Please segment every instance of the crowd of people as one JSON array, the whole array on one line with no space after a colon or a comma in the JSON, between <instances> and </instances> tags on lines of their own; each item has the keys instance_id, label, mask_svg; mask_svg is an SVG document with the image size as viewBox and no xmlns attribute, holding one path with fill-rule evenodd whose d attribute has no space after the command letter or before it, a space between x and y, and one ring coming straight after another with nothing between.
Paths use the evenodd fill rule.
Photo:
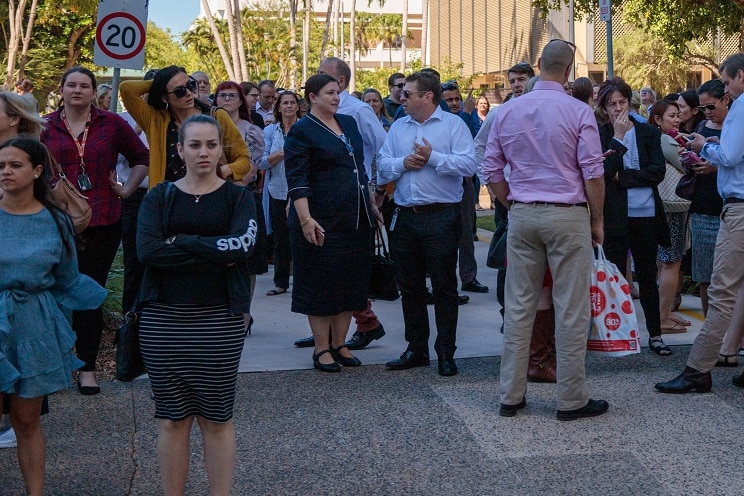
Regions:
<instances>
[{"instance_id":1,"label":"crowd of people","mask_svg":"<svg viewBox=\"0 0 744 496\"><path fill-rule=\"evenodd\" d=\"M609 403L588 397L584 365L590 310L587 299L594 246L603 245L608 258L637 285L652 353L670 356L662 334L686 331L691 323L676 313L685 272L698 282L706 320L681 375L655 387L665 393L709 392L713 366L737 367L744 322L744 267L740 223L744 210L744 154L735 133L742 118L737 98L744 90L744 54L731 55L720 67L721 78L660 99L648 86L637 92L617 76L597 85L585 77L568 84L576 46L563 40L551 40L539 57L539 77L527 62L508 69L509 92L504 99L466 93L431 69L389 76L387 97L373 87L351 95L349 64L336 57L325 58L299 94L268 81L211 84L208 75L174 66L148 71L142 81L124 81L119 88L126 113L110 110L112 88L84 67L72 67L60 78L60 108L40 118L30 80L19 81L15 93L0 92L0 225L3 232L0 289L0 403L7 414L0 426L0 447L15 446L28 494L42 494L45 444L39 417L48 410L47 395L67 387L75 369L78 393L89 397L100 393L95 367L103 328L101 304L116 251L122 246L125 278L121 311L139 311L141 351L152 386L158 430L157 451L164 494L183 494L188 473L190 432L195 418L202 434L211 494L230 494L236 450L232 419L238 365L243 344L255 321L251 310L257 277L274 265L272 298L291 292L291 311L307 316L311 336L295 342L296 347L313 347L312 363L319 371L336 373L362 364L354 354L386 334L367 297L376 229L383 225L395 265L407 348L386 366L395 371L430 365L431 326L426 305L434 304L438 374L456 376L458 308L470 300L460 292L490 292L478 279L474 250L475 217L481 184L488 184L496 222L508 222L507 269L498 271L496 294L504 320L500 416L511 417L527 406L527 382L557 383L557 419L572 420L606 413ZM51 199L58 167L88 200L93 214L87 227L76 236L64 206ZM685 200L674 193L678 174L695 177L693 195ZM744 373L733 382L744 388ZM357 329L349 338L352 317Z\"/></svg>"}]
</instances>

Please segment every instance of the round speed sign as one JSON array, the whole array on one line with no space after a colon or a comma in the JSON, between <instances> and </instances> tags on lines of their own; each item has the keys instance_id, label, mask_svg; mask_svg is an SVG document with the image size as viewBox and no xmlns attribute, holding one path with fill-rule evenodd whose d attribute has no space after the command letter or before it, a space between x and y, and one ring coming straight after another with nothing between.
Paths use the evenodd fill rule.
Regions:
<instances>
[{"instance_id":1,"label":"round speed sign","mask_svg":"<svg viewBox=\"0 0 744 496\"><path fill-rule=\"evenodd\" d=\"M105 55L117 60L125 60L133 58L143 50L145 45L146 33L145 28L141 22L134 16L125 12L115 12L104 17L98 25L96 31L96 42L98 46Z\"/></svg>"}]
</instances>

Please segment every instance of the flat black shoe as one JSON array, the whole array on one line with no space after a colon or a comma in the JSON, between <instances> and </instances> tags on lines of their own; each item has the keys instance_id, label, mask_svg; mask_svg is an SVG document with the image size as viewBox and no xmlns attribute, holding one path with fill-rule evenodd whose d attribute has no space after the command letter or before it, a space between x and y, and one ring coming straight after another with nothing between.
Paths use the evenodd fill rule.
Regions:
<instances>
[{"instance_id":1,"label":"flat black shoe","mask_svg":"<svg viewBox=\"0 0 744 496\"><path fill-rule=\"evenodd\" d=\"M100 386L82 386L79 380L77 382L77 389L81 395L89 396L96 395L100 393Z\"/></svg>"},{"instance_id":2,"label":"flat black shoe","mask_svg":"<svg viewBox=\"0 0 744 496\"><path fill-rule=\"evenodd\" d=\"M438 356L438 371L439 375L447 377L456 375L458 373L458 369L456 364L453 358L444 356Z\"/></svg>"},{"instance_id":3,"label":"flat black shoe","mask_svg":"<svg viewBox=\"0 0 744 496\"><path fill-rule=\"evenodd\" d=\"M300 348L314 347L315 346L314 335L309 337L298 340L294 342L294 346Z\"/></svg>"},{"instance_id":4,"label":"flat black shoe","mask_svg":"<svg viewBox=\"0 0 744 496\"><path fill-rule=\"evenodd\" d=\"M323 372L340 372L341 368L339 364L335 361L330 364L324 364L319 361L319 357L332 351L328 350L323 350L316 354L313 352L313 358L314 368L315 368Z\"/></svg>"},{"instance_id":5,"label":"flat black shoe","mask_svg":"<svg viewBox=\"0 0 744 496\"><path fill-rule=\"evenodd\" d=\"M512 417L516 416L518 410L526 408L526 398L523 397L522 401L516 405L500 404L499 415L503 417Z\"/></svg>"},{"instance_id":6,"label":"flat black shoe","mask_svg":"<svg viewBox=\"0 0 744 496\"><path fill-rule=\"evenodd\" d=\"M706 372L701 372L690 367L685 367L682 373L672 380L655 384L655 389L663 393L678 394L682 394L691 392L706 393L711 391L712 387L712 380L710 371Z\"/></svg>"},{"instance_id":7,"label":"flat black shoe","mask_svg":"<svg viewBox=\"0 0 744 496\"><path fill-rule=\"evenodd\" d=\"M387 367L392 370L404 370L416 367L425 367L430 365L429 355L427 355L407 350L401 355L399 359L385 363Z\"/></svg>"},{"instance_id":8,"label":"flat black shoe","mask_svg":"<svg viewBox=\"0 0 744 496\"><path fill-rule=\"evenodd\" d=\"M490 290L488 287L480 283L477 279L473 279L471 282L462 284L461 289L463 291L479 293L486 293Z\"/></svg>"},{"instance_id":9,"label":"flat black shoe","mask_svg":"<svg viewBox=\"0 0 744 496\"><path fill-rule=\"evenodd\" d=\"M462 305L467 304L470 300L469 296L465 295L458 295L458 305Z\"/></svg>"},{"instance_id":10,"label":"flat black shoe","mask_svg":"<svg viewBox=\"0 0 744 496\"><path fill-rule=\"evenodd\" d=\"M366 348L373 340L377 340L385 335L385 331L381 323L380 325L373 329L365 332L361 331L356 331L350 340L345 343L346 347L350 350L360 350Z\"/></svg>"},{"instance_id":11,"label":"flat black shoe","mask_svg":"<svg viewBox=\"0 0 744 496\"><path fill-rule=\"evenodd\" d=\"M732 384L738 387L743 388L744 388L744 371L740 374L734 375L732 378Z\"/></svg>"},{"instance_id":12,"label":"flat black shoe","mask_svg":"<svg viewBox=\"0 0 744 496\"><path fill-rule=\"evenodd\" d=\"M349 348L345 345L343 345L338 348L334 348L331 346L330 350L331 354L336 362L340 363L343 367L358 367L362 365L361 361L355 357L346 357L342 356L339 352L342 348Z\"/></svg>"},{"instance_id":13,"label":"flat black shoe","mask_svg":"<svg viewBox=\"0 0 744 496\"><path fill-rule=\"evenodd\" d=\"M609 405L605 400L594 400L590 399L584 407L574 410L557 410L557 419L563 421L570 421L585 418L598 416L608 411Z\"/></svg>"}]
</instances>

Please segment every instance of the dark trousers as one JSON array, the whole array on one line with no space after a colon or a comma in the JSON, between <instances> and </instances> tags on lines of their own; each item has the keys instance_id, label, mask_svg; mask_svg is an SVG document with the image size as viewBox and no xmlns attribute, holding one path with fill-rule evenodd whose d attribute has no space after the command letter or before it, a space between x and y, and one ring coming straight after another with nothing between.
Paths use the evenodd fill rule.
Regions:
<instances>
[{"instance_id":1,"label":"dark trousers","mask_svg":"<svg viewBox=\"0 0 744 496\"><path fill-rule=\"evenodd\" d=\"M498 270L497 279L497 286L496 291L497 301L500 306L500 313L503 320L505 311L504 308L505 303L504 293L506 277L506 269ZM508 219L508 210L496 199L494 202L495 211L494 209L494 222L496 226L503 220Z\"/></svg>"},{"instance_id":2,"label":"dark trousers","mask_svg":"<svg viewBox=\"0 0 744 496\"><path fill-rule=\"evenodd\" d=\"M144 267L139 261L136 249L136 238L137 222L139 209L144 197L147 193L147 188L139 188L129 197L122 200L122 228L121 241L123 254L124 278L122 300L122 308L123 312L129 311L134 304L136 296L142 281L144 272Z\"/></svg>"},{"instance_id":3,"label":"dark trousers","mask_svg":"<svg viewBox=\"0 0 744 496\"><path fill-rule=\"evenodd\" d=\"M458 299L456 270L461 224L459 205L455 204L442 210L418 213L402 208L390 237L391 256L396 263L398 283L402 298L402 305L405 327L405 338L408 343L408 350L429 355L428 343L430 334L429 318L426 303L427 297L426 275L429 271L435 302L435 318L437 333L435 348L436 354L452 357L456 349L456 332L458 313Z\"/></svg>"},{"instance_id":4,"label":"dark trousers","mask_svg":"<svg viewBox=\"0 0 744 496\"><path fill-rule=\"evenodd\" d=\"M272 226L272 230L274 254L274 285L278 288L289 289L289 284L291 256L290 249L289 232L287 224L287 216L286 209L288 200L276 199L270 196L270 215Z\"/></svg>"},{"instance_id":5,"label":"dark trousers","mask_svg":"<svg viewBox=\"0 0 744 496\"><path fill-rule=\"evenodd\" d=\"M609 261L616 265L623 275L627 274L626 270L628 249L632 252L636 275L639 285L639 292L641 305L644 311L647 329L651 337L660 336L660 319L659 296L657 281L657 261L658 241L655 218L650 217L646 218L628 218L629 236L619 236L605 235L603 248Z\"/></svg>"},{"instance_id":6,"label":"dark trousers","mask_svg":"<svg viewBox=\"0 0 744 496\"><path fill-rule=\"evenodd\" d=\"M458 264L460 281L463 285L472 282L477 276L477 263L475 259L474 248L474 238L473 231L475 223L475 215L472 183L470 178L463 179L463 196L460 204L461 226L461 232L459 241Z\"/></svg>"},{"instance_id":7,"label":"dark trousers","mask_svg":"<svg viewBox=\"0 0 744 496\"><path fill-rule=\"evenodd\" d=\"M122 228L121 221L110 225L89 227L75 238L80 273L88 275L102 286L106 286L106 281L121 240ZM103 324L103 316L101 306L99 309L73 312L73 322L72 326L77 335L76 348L77 355L85 364L80 371L94 371L102 334Z\"/></svg>"}]
</instances>

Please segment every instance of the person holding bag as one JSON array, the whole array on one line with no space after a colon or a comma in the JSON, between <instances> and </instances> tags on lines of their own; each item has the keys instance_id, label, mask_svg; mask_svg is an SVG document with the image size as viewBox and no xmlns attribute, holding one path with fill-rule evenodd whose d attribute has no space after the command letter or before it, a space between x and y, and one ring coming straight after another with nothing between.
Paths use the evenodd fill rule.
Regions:
<instances>
[{"instance_id":1,"label":"person holding bag","mask_svg":"<svg viewBox=\"0 0 744 496\"><path fill-rule=\"evenodd\" d=\"M71 220L51 199L49 192L49 169L47 148L37 140L29 138L15 138L0 145L0 264L0 389L10 397L10 418L16 433L19 463L26 487L26 494L38 496L43 493L46 448L40 420L44 396L69 387L72 371L84 365L74 354L75 335L68 321L67 310L83 310L97 308L105 299L106 291L89 277L79 274ZM6 400L5 394L0 394L0 412Z\"/></svg>"},{"instance_id":2,"label":"person holding bag","mask_svg":"<svg viewBox=\"0 0 744 496\"><path fill-rule=\"evenodd\" d=\"M129 197L148 173L149 152L130 126L120 117L114 113L96 108L93 104L96 96L96 78L90 70L82 67L72 67L63 74L59 89L64 106L47 116L47 127L42 133L41 138L69 181L88 199L92 212L89 225L75 237L80 270L104 287L121 240L121 199ZM85 362L78 375L78 389L81 395L95 395L101 391L95 377L96 363L104 324L102 309L73 312L73 327L77 335L76 349L79 357ZM122 185L116 181L116 167L119 153L126 157L132 170L129 183Z\"/></svg>"},{"instance_id":3,"label":"person holding bag","mask_svg":"<svg viewBox=\"0 0 744 496\"><path fill-rule=\"evenodd\" d=\"M198 114L185 120L179 130L178 152L186 166L186 175L174 183L164 183L151 190L143 201L138 223L137 240L138 255L146 269L140 296L141 308L139 335L141 352L152 386L158 424L158 455L163 493L168 494L184 494L190 455L189 443L191 427L195 416L204 438L205 460L211 495L229 495L232 482L236 445L232 417L238 366L243 346L244 327L242 314L250 298L250 282L247 262L255 246L257 231L256 210L251 191L221 179L216 173L222 149L219 123L211 117Z\"/></svg>"}]
</instances>

